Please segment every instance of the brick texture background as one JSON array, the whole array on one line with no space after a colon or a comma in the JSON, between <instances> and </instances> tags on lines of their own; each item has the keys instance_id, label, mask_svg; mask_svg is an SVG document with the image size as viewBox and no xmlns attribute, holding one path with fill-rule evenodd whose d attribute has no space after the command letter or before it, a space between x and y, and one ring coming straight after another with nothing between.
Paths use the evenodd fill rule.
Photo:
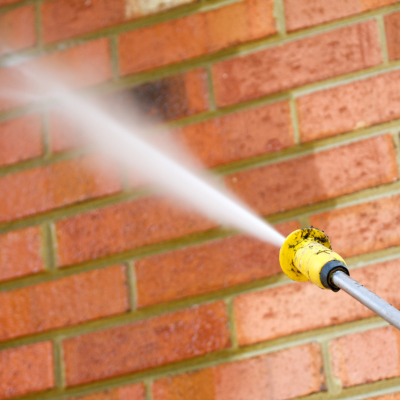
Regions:
<instances>
[{"instance_id":1,"label":"brick texture background","mask_svg":"<svg viewBox=\"0 0 400 400\"><path fill-rule=\"evenodd\" d=\"M293 283L280 272L278 248L222 226L160 194L149 191L143 178L96 154L85 139L85 132L58 107L32 104L36 88L21 70L56 70L64 84L90 95L118 116L122 109L137 105L143 113L162 125L223 183L284 235L310 224L327 232L335 250L347 259L353 277L400 309L400 175L400 0L0 0L0 399L66 400L338 400L343 398L400 400L400 333L344 293L325 292L308 283Z\"/></svg>"}]
</instances>

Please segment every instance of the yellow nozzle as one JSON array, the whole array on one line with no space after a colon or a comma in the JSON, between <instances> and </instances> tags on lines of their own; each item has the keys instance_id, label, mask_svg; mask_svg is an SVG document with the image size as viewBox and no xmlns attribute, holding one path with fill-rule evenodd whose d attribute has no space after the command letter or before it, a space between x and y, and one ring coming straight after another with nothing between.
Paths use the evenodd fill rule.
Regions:
<instances>
[{"instance_id":1,"label":"yellow nozzle","mask_svg":"<svg viewBox=\"0 0 400 400\"><path fill-rule=\"evenodd\" d=\"M340 270L349 274L345 261L336 253L332 251L331 245L328 237L324 232L312 227L294 231L286 239L280 251L280 264L283 271L290 279L297 281L310 281L322 289L330 289L334 291L340 290L331 282L331 276L335 271Z\"/></svg>"}]
</instances>

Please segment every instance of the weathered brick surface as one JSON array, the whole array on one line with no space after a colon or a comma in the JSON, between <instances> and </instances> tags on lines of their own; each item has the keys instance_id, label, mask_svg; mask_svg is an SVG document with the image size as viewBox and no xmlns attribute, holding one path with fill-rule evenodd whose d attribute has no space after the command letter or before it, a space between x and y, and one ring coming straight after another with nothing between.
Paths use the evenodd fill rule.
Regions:
<instances>
[{"instance_id":1,"label":"weathered brick surface","mask_svg":"<svg viewBox=\"0 0 400 400\"><path fill-rule=\"evenodd\" d=\"M0 299L2 306L0 310L0 340L4 340L77 324L88 321L125 312L129 309L128 294L125 267L114 266L108 268L75 275L57 280L0 293Z\"/></svg>"},{"instance_id":2,"label":"weathered brick surface","mask_svg":"<svg viewBox=\"0 0 400 400\"><path fill-rule=\"evenodd\" d=\"M158 197L148 197L82 214L71 218L59 221L56 225L58 248L58 264L62 266L89 260L151 244L169 240L193 233L208 230L217 225L189 211L185 211Z\"/></svg>"},{"instance_id":3,"label":"weathered brick surface","mask_svg":"<svg viewBox=\"0 0 400 400\"><path fill-rule=\"evenodd\" d=\"M230 400L234 399L271 400L284 400L299 397L321 391L325 391L324 374L320 346L316 344L309 344L259 357L222 365L190 373L162 379L154 382L152 389L154 400L181 400L185 399L198 400Z\"/></svg>"},{"instance_id":4,"label":"weathered brick surface","mask_svg":"<svg viewBox=\"0 0 400 400\"><path fill-rule=\"evenodd\" d=\"M381 7L397 3L399 0L337 0L333 2L322 0L284 0L286 23L287 30L292 31L317 25L364 12Z\"/></svg>"},{"instance_id":5,"label":"weathered brick surface","mask_svg":"<svg viewBox=\"0 0 400 400\"><path fill-rule=\"evenodd\" d=\"M105 28L127 21L182 5L196 2L198 0L174 0L166 2L162 0L148 1L124 0L91 0L90 2L78 0L58 0L50 2L44 2L41 9L43 22L43 33L45 42L48 43L59 41Z\"/></svg>"},{"instance_id":6,"label":"weathered brick surface","mask_svg":"<svg viewBox=\"0 0 400 400\"><path fill-rule=\"evenodd\" d=\"M122 75L138 72L201 56L241 43L258 39L275 33L276 29L273 14L273 2L269 0L246 0L237 3L206 12L192 15L182 18L135 30L121 35L119 39L120 59L120 68Z\"/></svg>"},{"instance_id":7,"label":"weathered brick surface","mask_svg":"<svg viewBox=\"0 0 400 400\"><path fill-rule=\"evenodd\" d=\"M3 281L28 275L40 272L44 270L44 263L42 257L42 248L41 231L39 227L31 227L25 229L9 232L0 236L0 281Z\"/></svg>"},{"instance_id":8,"label":"weathered brick surface","mask_svg":"<svg viewBox=\"0 0 400 400\"><path fill-rule=\"evenodd\" d=\"M4 350L0 352L0 399L7 399L17 397L47 390L53 388L55 384L53 372L53 352L51 342L42 342L31 345Z\"/></svg>"},{"instance_id":9,"label":"weathered brick surface","mask_svg":"<svg viewBox=\"0 0 400 400\"><path fill-rule=\"evenodd\" d=\"M246 345L306 331L349 322L373 316L371 311L342 291L335 293L329 290L322 290L307 282L290 284L284 286L242 295L235 299L235 311L238 340L241 345ZM373 265L351 271L352 277L396 307L400 309L400 297L398 293L400 258L392 261ZM335 241L333 241L333 250L338 250L335 246Z\"/></svg>"},{"instance_id":10,"label":"weathered brick surface","mask_svg":"<svg viewBox=\"0 0 400 400\"><path fill-rule=\"evenodd\" d=\"M400 376L400 364L398 355L399 351L400 334L394 327L387 327L385 328L349 335L333 340L330 346L330 350L332 358L333 373L335 377L339 378L343 387L348 387L368 383Z\"/></svg>"},{"instance_id":11,"label":"weathered brick surface","mask_svg":"<svg viewBox=\"0 0 400 400\"><path fill-rule=\"evenodd\" d=\"M245 236L235 236L230 238L215 241L194 247L190 247L180 250L139 260L135 264L137 287L137 305L141 307L201 294L271 276L281 272L278 260L280 250L276 247ZM296 221L277 226L280 232L286 236L300 227Z\"/></svg>"},{"instance_id":12,"label":"weathered brick surface","mask_svg":"<svg viewBox=\"0 0 400 400\"><path fill-rule=\"evenodd\" d=\"M239 112L222 117L196 124L186 126L177 132L179 138L194 155L201 160L204 165L211 167L284 149L295 144L288 101L273 104Z\"/></svg>"},{"instance_id":13,"label":"weathered brick surface","mask_svg":"<svg viewBox=\"0 0 400 400\"><path fill-rule=\"evenodd\" d=\"M12 10L0 15L0 35L1 39L0 50L0 54L32 47L36 42L35 19L35 13L33 4L23 7Z\"/></svg>"},{"instance_id":14,"label":"weathered brick surface","mask_svg":"<svg viewBox=\"0 0 400 400\"><path fill-rule=\"evenodd\" d=\"M398 169L392 136L388 134L308 155L279 163L241 172L226 177L227 186L236 193L257 211L264 215L271 214L318 202L386 183L390 183L398 178ZM299 170L307 173L299 174ZM342 168L335 168L338 164ZM380 162L385 158L385 163Z\"/></svg>"},{"instance_id":15,"label":"weathered brick surface","mask_svg":"<svg viewBox=\"0 0 400 400\"><path fill-rule=\"evenodd\" d=\"M104 38L92 41L49 54L33 60L27 61L17 66L12 66L0 69L0 86L8 93L12 94L12 97L0 97L0 111L4 111L14 107L29 103L32 96L37 96L41 97L44 95L43 88L38 87L36 81L31 78L29 74L24 74L23 71L27 71L34 76L39 76L39 80L45 80L49 72L69 88L77 88L94 85L104 82L110 79L112 75L111 70L110 53L109 40Z\"/></svg>"},{"instance_id":16,"label":"weathered brick surface","mask_svg":"<svg viewBox=\"0 0 400 400\"><path fill-rule=\"evenodd\" d=\"M107 109L114 113L118 116L119 111L122 115L130 111L134 107L138 107L144 114L157 120L166 121L174 120L189 116L207 110L209 106L208 93L207 73L205 69L202 68L189 71L185 73L168 77L154 81L145 83L127 90L122 91L105 97Z\"/></svg>"},{"instance_id":17,"label":"weathered brick surface","mask_svg":"<svg viewBox=\"0 0 400 400\"><path fill-rule=\"evenodd\" d=\"M302 143L335 135L356 129L390 121L400 117L400 98L398 94L400 89L400 71L396 71L364 80L358 81L345 85L304 96L297 100L301 139Z\"/></svg>"},{"instance_id":18,"label":"weathered brick surface","mask_svg":"<svg viewBox=\"0 0 400 400\"><path fill-rule=\"evenodd\" d=\"M64 359L66 367L66 380L68 387L97 380L126 374L206 354L230 346L227 315L224 302L218 302L184 310L123 326L68 339L63 342Z\"/></svg>"},{"instance_id":19,"label":"weathered brick surface","mask_svg":"<svg viewBox=\"0 0 400 400\"><path fill-rule=\"evenodd\" d=\"M400 36L399 32L400 26L400 13L397 12L392 14L386 15L384 20L385 22L387 43L389 59L392 60L396 60L400 58Z\"/></svg>"},{"instance_id":20,"label":"weathered brick surface","mask_svg":"<svg viewBox=\"0 0 400 400\"><path fill-rule=\"evenodd\" d=\"M312 225L316 226L325 231L335 245L335 249L344 257L348 257L379 250L400 245L400 214L399 210L400 202L400 196L394 196L341 209L331 211L312 216L310 220Z\"/></svg>"},{"instance_id":21,"label":"weathered brick surface","mask_svg":"<svg viewBox=\"0 0 400 400\"><path fill-rule=\"evenodd\" d=\"M111 389L101 392L94 393L92 394L71 399L69 400L145 400L145 389L143 384L133 384L135 385L126 386L115 389Z\"/></svg>"},{"instance_id":22,"label":"weathered brick surface","mask_svg":"<svg viewBox=\"0 0 400 400\"><path fill-rule=\"evenodd\" d=\"M110 163L106 173L101 173L95 168L104 165L104 161L96 156L85 156L80 158L60 162L47 166L23 171L0 177L0 222L9 221L47 211L71 204L116 193L121 190L121 184L118 169Z\"/></svg>"},{"instance_id":23,"label":"weathered brick surface","mask_svg":"<svg viewBox=\"0 0 400 400\"><path fill-rule=\"evenodd\" d=\"M254 53L220 62L213 66L213 76L215 88L216 100L219 106L225 106L271 94L314 82L378 65L382 60L378 34L378 28L375 21L369 21L273 47Z\"/></svg>"},{"instance_id":24,"label":"weathered brick surface","mask_svg":"<svg viewBox=\"0 0 400 400\"><path fill-rule=\"evenodd\" d=\"M0 124L0 166L7 165L26 160L40 156L43 152L42 145L42 137L41 133L42 127L40 115L29 115L1 123Z\"/></svg>"}]
</instances>

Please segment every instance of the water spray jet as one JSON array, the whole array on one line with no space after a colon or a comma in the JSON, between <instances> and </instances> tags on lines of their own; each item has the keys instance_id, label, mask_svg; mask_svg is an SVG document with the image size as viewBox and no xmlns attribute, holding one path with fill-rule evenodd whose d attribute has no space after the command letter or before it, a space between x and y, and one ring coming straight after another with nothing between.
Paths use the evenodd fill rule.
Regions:
<instances>
[{"instance_id":1,"label":"water spray jet","mask_svg":"<svg viewBox=\"0 0 400 400\"><path fill-rule=\"evenodd\" d=\"M400 330L400 311L350 277L350 273L344 260L341 256L333 251L329 238L324 232L312 227L293 231L286 239L280 250L280 264L283 271L292 280L300 282L309 281L322 289L336 292L342 289L347 293L394 326Z\"/></svg>"}]
</instances>

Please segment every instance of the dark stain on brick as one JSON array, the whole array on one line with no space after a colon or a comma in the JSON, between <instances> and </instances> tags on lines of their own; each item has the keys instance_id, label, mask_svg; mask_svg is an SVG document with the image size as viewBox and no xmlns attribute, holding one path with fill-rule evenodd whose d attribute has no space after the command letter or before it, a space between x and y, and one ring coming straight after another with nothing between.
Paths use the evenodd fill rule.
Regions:
<instances>
[{"instance_id":1,"label":"dark stain on brick","mask_svg":"<svg viewBox=\"0 0 400 400\"><path fill-rule=\"evenodd\" d=\"M184 75L178 75L143 84L129 89L114 93L108 96L106 101L117 113L121 110L128 110L132 108L138 108L146 115L157 120L168 121L177 119L193 114L189 108L185 85Z\"/></svg>"}]
</instances>

